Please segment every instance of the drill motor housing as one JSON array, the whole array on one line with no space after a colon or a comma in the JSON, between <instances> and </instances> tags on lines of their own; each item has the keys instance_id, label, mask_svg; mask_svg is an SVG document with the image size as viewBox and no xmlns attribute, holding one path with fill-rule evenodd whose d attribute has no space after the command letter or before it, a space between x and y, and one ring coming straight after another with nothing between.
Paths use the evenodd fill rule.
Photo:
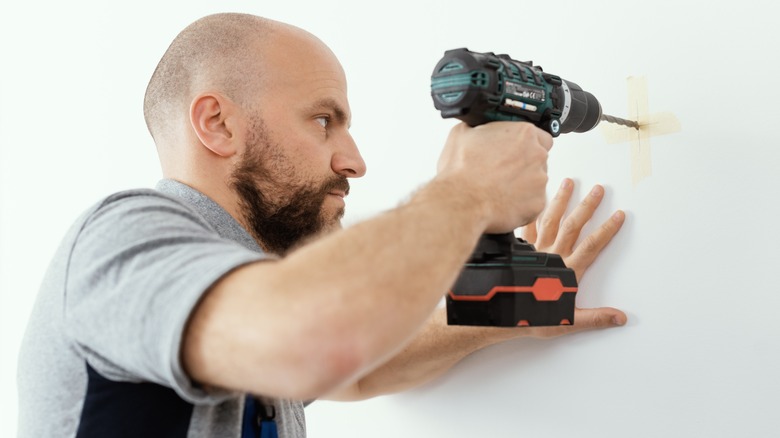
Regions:
<instances>
[{"instance_id":1,"label":"drill motor housing","mask_svg":"<svg viewBox=\"0 0 780 438\"><path fill-rule=\"evenodd\" d=\"M554 136L570 132L586 132L598 124L602 114L600 103L592 94L585 91L575 83L545 72L530 61L524 62L515 60L506 55L497 55L491 52L481 53L462 48L447 51L436 66L431 78L431 93L435 106L444 118L456 117L472 127L493 121L525 121L533 123Z\"/></svg>"}]
</instances>

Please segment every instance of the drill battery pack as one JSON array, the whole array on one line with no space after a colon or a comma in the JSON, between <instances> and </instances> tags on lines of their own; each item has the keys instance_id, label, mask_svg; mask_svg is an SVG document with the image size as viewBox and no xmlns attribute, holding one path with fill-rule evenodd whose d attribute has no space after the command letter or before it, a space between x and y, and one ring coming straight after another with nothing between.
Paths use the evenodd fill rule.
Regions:
<instances>
[{"instance_id":1,"label":"drill battery pack","mask_svg":"<svg viewBox=\"0 0 780 438\"><path fill-rule=\"evenodd\" d=\"M510 233L505 234L483 235L446 299L448 325L495 326L511 327L520 326L548 326L569 325L574 323L575 296L578 289L575 272L567 267L559 255L539 252L530 244Z\"/></svg>"}]
</instances>

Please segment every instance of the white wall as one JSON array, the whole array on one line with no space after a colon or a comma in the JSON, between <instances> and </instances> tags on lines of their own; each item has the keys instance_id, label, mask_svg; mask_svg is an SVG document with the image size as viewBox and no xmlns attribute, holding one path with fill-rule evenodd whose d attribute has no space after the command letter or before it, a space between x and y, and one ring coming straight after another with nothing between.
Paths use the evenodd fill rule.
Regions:
<instances>
[{"instance_id":1,"label":"white wall","mask_svg":"<svg viewBox=\"0 0 780 438\"><path fill-rule=\"evenodd\" d=\"M626 76L643 75L648 78L650 111L672 111L682 121L681 133L651 139L653 175L635 186L631 184L629 144L607 145L599 131L557 139L550 162L551 190L566 176L575 177L583 194L593 183L603 183L609 190L599 220L618 207L628 212L626 225L581 283L580 306L616 306L628 312L631 322L624 328L545 341L519 340L477 352L436 382L409 393L350 404L319 402L308 409L310 437L432 437L548 437L769 436L777 433L780 383L777 266L780 134L776 127L780 60L778 56L780 6L770 1L493 1L301 2L177 2L103 2L10 1L0 6L0 393L0 436L14 436L16 419L15 362L20 340L41 276L63 232L78 213L102 195L121 188L153 185L159 176L154 148L142 121L141 102L147 79L171 39L190 21L214 11L245 11L292 23L316 33L335 50L347 70L354 121L352 130L369 165L369 176L354 184L347 219L351 223L393 206L433 174L438 151L452 122L441 120L433 108L428 92L430 71L445 49L465 46L531 60L596 94L608 114L626 115Z\"/></svg>"}]
</instances>

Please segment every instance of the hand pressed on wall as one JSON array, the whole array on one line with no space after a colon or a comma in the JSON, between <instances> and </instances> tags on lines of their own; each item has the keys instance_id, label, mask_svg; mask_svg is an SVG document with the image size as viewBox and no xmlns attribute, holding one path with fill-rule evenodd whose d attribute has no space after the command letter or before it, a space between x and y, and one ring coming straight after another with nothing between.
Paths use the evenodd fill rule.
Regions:
<instances>
[{"instance_id":1,"label":"hand pressed on wall","mask_svg":"<svg viewBox=\"0 0 780 438\"><path fill-rule=\"evenodd\" d=\"M579 282L589 267L619 230L625 219L625 212L618 210L595 231L577 243L584 226L591 218L603 199L605 189L599 185L594 186L575 209L564 219L564 215L572 196L574 182L567 178L562 183L558 191L545 210L535 221L523 228L522 232L523 238L534 245L538 251L561 255L567 267L575 271L576 277ZM603 328L625 324L627 320L626 314L617 309L606 307L591 309L576 308L573 326L531 328L534 336L551 337L593 328Z\"/></svg>"}]
</instances>

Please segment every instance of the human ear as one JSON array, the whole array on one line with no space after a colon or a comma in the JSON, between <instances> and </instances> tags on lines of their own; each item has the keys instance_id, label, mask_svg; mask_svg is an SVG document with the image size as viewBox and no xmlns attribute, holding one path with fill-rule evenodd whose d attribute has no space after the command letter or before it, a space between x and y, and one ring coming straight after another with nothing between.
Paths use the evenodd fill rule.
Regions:
<instances>
[{"instance_id":1,"label":"human ear","mask_svg":"<svg viewBox=\"0 0 780 438\"><path fill-rule=\"evenodd\" d=\"M217 93L209 92L197 95L192 101L189 114L191 124L195 133L203 145L216 155L223 157L230 157L238 151L235 144L237 120L239 116L236 106L231 100Z\"/></svg>"}]
</instances>

